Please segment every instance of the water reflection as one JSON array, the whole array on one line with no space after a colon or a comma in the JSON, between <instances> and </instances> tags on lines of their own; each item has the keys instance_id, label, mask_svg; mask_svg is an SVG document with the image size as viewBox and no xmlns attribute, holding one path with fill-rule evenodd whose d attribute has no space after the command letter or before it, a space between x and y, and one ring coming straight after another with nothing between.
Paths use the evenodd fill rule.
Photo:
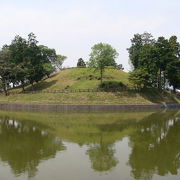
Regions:
<instances>
[{"instance_id":1,"label":"water reflection","mask_svg":"<svg viewBox=\"0 0 180 180\"><path fill-rule=\"evenodd\" d=\"M97 172L111 172L111 179L119 179L115 177L116 171L121 171L120 164L122 157L117 156L118 149L116 145L122 142L123 138L128 137L129 141L127 149L128 153L127 161L124 165L127 179L131 178L136 179L148 180L153 179L155 174L161 176L165 176L168 174L175 175L179 177L178 172L180 168L180 112L176 111L169 111L165 112L119 113L74 114L52 113L28 113L0 112L0 157L1 161L8 163L12 169L14 174L17 175L27 172L30 178L38 174L38 166L42 160L47 160L55 157L58 151L66 150L63 144L68 141L78 144L79 149L82 147L87 147L82 151L90 160L91 166L87 166ZM73 150L73 144L69 148L67 143L67 151L70 149L72 157L66 157L65 161L70 162L70 158L77 155ZM65 172L57 170L57 177ZM66 166L69 172L73 171L70 166ZM89 163L88 159L83 159L84 163ZM81 158L80 157L77 162L73 162L78 165ZM88 173L90 169L83 169ZM61 161L58 165L64 165ZM98 179L95 175L93 179ZM129 173L128 167L131 169ZM77 174L81 174L80 170ZM60 139L63 139L63 143Z\"/></svg>"},{"instance_id":2,"label":"water reflection","mask_svg":"<svg viewBox=\"0 0 180 180\"><path fill-rule=\"evenodd\" d=\"M27 172L29 177L34 177L37 171L37 167L42 160L54 157L57 151L65 150L61 141L48 133L41 127L39 127L30 122L25 122L27 121L22 122L16 121L18 120L9 119L9 117L1 117L0 124L0 155L1 161L9 164L14 174L18 176L23 173Z\"/></svg>"},{"instance_id":3,"label":"water reflection","mask_svg":"<svg viewBox=\"0 0 180 180\"><path fill-rule=\"evenodd\" d=\"M177 175L178 171L180 167L180 118L174 115L176 113L155 113L141 121L140 123L136 124L134 134L130 138L130 143L132 148L132 152L129 158L129 164L132 169L132 174L135 179L152 179L153 174L157 174L161 176L165 176L167 174Z\"/></svg>"},{"instance_id":4,"label":"water reflection","mask_svg":"<svg viewBox=\"0 0 180 180\"><path fill-rule=\"evenodd\" d=\"M89 145L89 150L88 148L87 154L88 154L92 164L92 168L97 171L107 171L111 169L117 165L118 161L116 157L114 156L115 150L113 146L113 144L108 144L103 142L103 136L101 135L100 139L100 143L97 143Z\"/></svg>"}]
</instances>

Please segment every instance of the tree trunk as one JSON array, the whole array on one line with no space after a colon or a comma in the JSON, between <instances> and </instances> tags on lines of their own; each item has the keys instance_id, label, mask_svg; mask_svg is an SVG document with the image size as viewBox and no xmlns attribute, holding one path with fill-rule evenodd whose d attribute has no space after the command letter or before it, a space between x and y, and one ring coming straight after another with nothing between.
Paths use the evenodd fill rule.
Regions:
<instances>
[{"instance_id":1,"label":"tree trunk","mask_svg":"<svg viewBox=\"0 0 180 180\"><path fill-rule=\"evenodd\" d=\"M22 89L24 91L25 91L24 86L24 81L21 81Z\"/></svg>"},{"instance_id":2,"label":"tree trunk","mask_svg":"<svg viewBox=\"0 0 180 180\"><path fill-rule=\"evenodd\" d=\"M163 88L165 91L165 84L166 80L165 75L165 71L163 74Z\"/></svg>"},{"instance_id":3,"label":"tree trunk","mask_svg":"<svg viewBox=\"0 0 180 180\"><path fill-rule=\"evenodd\" d=\"M176 88L177 87L173 86L173 93L176 93Z\"/></svg>"},{"instance_id":4,"label":"tree trunk","mask_svg":"<svg viewBox=\"0 0 180 180\"><path fill-rule=\"evenodd\" d=\"M3 82L3 89L5 96L8 96L8 93L6 81L5 79Z\"/></svg>"},{"instance_id":5,"label":"tree trunk","mask_svg":"<svg viewBox=\"0 0 180 180\"><path fill-rule=\"evenodd\" d=\"M102 85L103 76L103 72L102 67L100 71L100 75L101 85Z\"/></svg>"},{"instance_id":6,"label":"tree trunk","mask_svg":"<svg viewBox=\"0 0 180 180\"><path fill-rule=\"evenodd\" d=\"M161 91L162 88L161 77L161 68L159 71L159 78L158 87Z\"/></svg>"},{"instance_id":7,"label":"tree trunk","mask_svg":"<svg viewBox=\"0 0 180 180\"><path fill-rule=\"evenodd\" d=\"M31 85L32 87L32 91L34 91L34 85L32 81Z\"/></svg>"}]
</instances>

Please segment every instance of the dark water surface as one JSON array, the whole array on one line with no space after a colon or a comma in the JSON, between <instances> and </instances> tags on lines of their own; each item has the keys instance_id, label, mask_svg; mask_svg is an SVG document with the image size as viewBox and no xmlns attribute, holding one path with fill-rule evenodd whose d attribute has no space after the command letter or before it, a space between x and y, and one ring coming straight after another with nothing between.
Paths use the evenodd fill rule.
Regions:
<instances>
[{"instance_id":1,"label":"dark water surface","mask_svg":"<svg viewBox=\"0 0 180 180\"><path fill-rule=\"evenodd\" d=\"M0 111L0 180L70 180L152 180L180 180L180 111L143 112L102 113L70 113L22 112L16 112Z\"/></svg>"}]
</instances>

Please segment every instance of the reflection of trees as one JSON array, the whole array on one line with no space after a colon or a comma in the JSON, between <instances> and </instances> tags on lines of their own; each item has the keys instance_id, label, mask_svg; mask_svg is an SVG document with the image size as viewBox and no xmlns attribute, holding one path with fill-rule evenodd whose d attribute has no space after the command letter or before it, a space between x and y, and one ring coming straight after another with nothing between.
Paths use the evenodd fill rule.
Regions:
<instances>
[{"instance_id":1,"label":"reflection of trees","mask_svg":"<svg viewBox=\"0 0 180 180\"><path fill-rule=\"evenodd\" d=\"M130 138L132 148L132 152L129 158L129 163L132 168L132 175L137 179L151 179L153 174L157 174L163 176L169 173L173 174L177 174L177 172L180 167L180 119L174 116L172 112L168 113L155 113L142 121L136 125L136 130L134 134Z\"/></svg>"},{"instance_id":2,"label":"reflection of trees","mask_svg":"<svg viewBox=\"0 0 180 180\"><path fill-rule=\"evenodd\" d=\"M112 144L109 144L103 143L102 139L102 135L101 137L101 141L98 145L98 143L90 145L89 149L88 149L87 153L89 156L92 164L92 168L97 171L105 171L109 170L117 165L118 161L117 160L114 156L115 151Z\"/></svg>"},{"instance_id":3,"label":"reflection of trees","mask_svg":"<svg viewBox=\"0 0 180 180\"><path fill-rule=\"evenodd\" d=\"M5 119L1 117L0 124L0 156L1 160L8 163L11 167L15 174L18 175L24 172L27 172L29 177L30 177L34 176L37 170L38 169L36 169L41 160L42 160L54 157L57 151L63 150L64 148L61 141L53 136L49 134L44 130L41 129L41 127L33 125L31 122L21 122L14 120L10 120L6 117Z\"/></svg>"}]
</instances>

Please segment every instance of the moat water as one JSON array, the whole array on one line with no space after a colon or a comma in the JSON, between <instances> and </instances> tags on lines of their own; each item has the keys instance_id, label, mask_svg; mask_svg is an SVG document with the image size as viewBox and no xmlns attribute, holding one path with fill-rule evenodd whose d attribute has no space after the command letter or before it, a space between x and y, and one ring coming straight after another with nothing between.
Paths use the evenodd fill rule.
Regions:
<instances>
[{"instance_id":1,"label":"moat water","mask_svg":"<svg viewBox=\"0 0 180 180\"><path fill-rule=\"evenodd\" d=\"M72 113L22 112L0 111L0 180L93 180L180 180L180 111L137 112L105 113Z\"/></svg>"}]
</instances>

